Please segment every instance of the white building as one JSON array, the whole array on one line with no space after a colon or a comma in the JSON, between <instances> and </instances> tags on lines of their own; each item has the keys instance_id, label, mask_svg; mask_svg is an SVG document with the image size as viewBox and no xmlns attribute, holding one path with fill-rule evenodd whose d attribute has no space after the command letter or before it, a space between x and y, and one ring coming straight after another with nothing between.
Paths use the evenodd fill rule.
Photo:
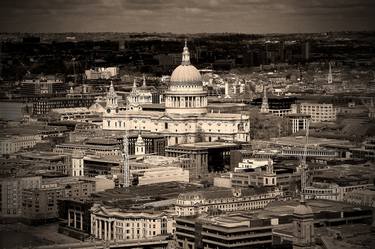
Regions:
<instances>
[{"instance_id":1,"label":"white building","mask_svg":"<svg viewBox=\"0 0 375 249\"><path fill-rule=\"evenodd\" d=\"M69 172L71 176L84 176L84 155L82 152L78 151L74 151L72 155L72 158L71 171Z\"/></svg>"},{"instance_id":2,"label":"white building","mask_svg":"<svg viewBox=\"0 0 375 249\"><path fill-rule=\"evenodd\" d=\"M282 196L282 192L278 188L268 189L264 188L250 189L221 189L184 193L180 194L176 202L175 211L178 216L189 216L204 213L202 212L207 212L211 209L216 209L228 212L229 211L251 210L264 208L266 206L277 198Z\"/></svg>"},{"instance_id":3,"label":"white building","mask_svg":"<svg viewBox=\"0 0 375 249\"><path fill-rule=\"evenodd\" d=\"M63 121L67 121L86 122L92 122L93 119L99 119L102 113L96 112L86 107L73 107L71 108L59 108L51 109L49 115L51 118Z\"/></svg>"},{"instance_id":4,"label":"white building","mask_svg":"<svg viewBox=\"0 0 375 249\"><path fill-rule=\"evenodd\" d=\"M12 136L0 138L0 155L9 154L11 154L19 151L22 149L31 148L35 146L36 144L42 140L41 135L15 135L13 136Z\"/></svg>"},{"instance_id":5,"label":"white building","mask_svg":"<svg viewBox=\"0 0 375 249\"><path fill-rule=\"evenodd\" d=\"M313 123L326 122L332 122L336 121L337 113L337 108L334 107L333 104L321 103L311 103L305 102L300 104L300 113L306 114L311 116L311 120Z\"/></svg>"},{"instance_id":6,"label":"white building","mask_svg":"<svg viewBox=\"0 0 375 249\"><path fill-rule=\"evenodd\" d=\"M267 166L266 165L266 170L262 170L262 168L256 168L254 171L250 172L237 172L231 173L231 177L232 187L239 188L245 188L250 186L257 187L276 186L277 184L277 178L276 174L273 169L273 161L270 159Z\"/></svg>"},{"instance_id":7,"label":"white building","mask_svg":"<svg viewBox=\"0 0 375 249\"><path fill-rule=\"evenodd\" d=\"M362 184L356 185L340 186L337 184L331 184L318 182L314 182L312 185L305 188L305 197L308 199L325 199L335 201L343 201L346 199L346 195L347 195L353 191L363 190L368 188L373 185L371 184Z\"/></svg>"},{"instance_id":8,"label":"white building","mask_svg":"<svg viewBox=\"0 0 375 249\"><path fill-rule=\"evenodd\" d=\"M304 114L291 113L291 114L286 115L290 122L289 126L290 124L291 133L296 133L300 131L305 130L307 129L307 125L310 118L310 115Z\"/></svg>"},{"instance_id":9,"label":"white building","mask_svg":"<svg viewBox=\"0 0 375 249\"><path fill-rule=\"evenodd\" d=\"M269 160L267 159L247 158L249 159L242 159L244 160L237 165L239 166L234 169L234 172L238 172L249 169L255 169L261 167L267 166L269 164Z\"/></svg>"},{"instance_id":10,"label":"white building","mask_svg":"<svg viewBox=\"0 0 375 249\"><path fill-rule=\"evenodd\" d=\"M189 182L189 171L182 168L176 167L151 167L151 168L135 170L131 170L131 174L134 176L137 176L138 180L138 185L145 185L157 183L170 182Z\"/></svg>"},{"instance_id":11,"label":"white building","mask_svg":"<svg viewBox=\"0 0 375 249\"><path fill-rule=\"evenodd\" d=\"M136 239L136 240L147 239L157 236L170 234L174 234L174 218L163 212L155 211L123 211L119 209L101 206L100 204L94 204L90 211L91 213L91 233L95 238L107 241L116 240L116 241Z\"/></svg>"},{"instance_id":12,"label":"white building","mask_svg":"<svg viewBox=\"0 0 375 249\"><path fill-rule=\"evenodd\" d=\"M85 75L88 80L105 79L109 79L118 76L119 72L119 68L117 67L106 67L108 68L100 67L102 68L97 68L93 69L85 70Z\"/></svg>"},{"instance_id":13,"label":"white building","mask_svg":"<svg viewBox=\"0 0 375 249\"><path fill-rule=\"evenodd\" d=\"M199 72L194 66L190 64L190 55L186 43L184 49L182 56L182 63L173 71L169 88L165 94L165 112L151 111L144 111L140 108L135 108L130 105L128 109L117 105L107 106L107 110L103 117L103 129L108 130L124 130L147 131L163 135L168 137L168 145L197 142L198 140L211 141L222 139L232 141L249 141L250 121L249 116L245 114L211 113L207 113L207 91L203 89L202 78Z\"/></svg>"}]
</instances>

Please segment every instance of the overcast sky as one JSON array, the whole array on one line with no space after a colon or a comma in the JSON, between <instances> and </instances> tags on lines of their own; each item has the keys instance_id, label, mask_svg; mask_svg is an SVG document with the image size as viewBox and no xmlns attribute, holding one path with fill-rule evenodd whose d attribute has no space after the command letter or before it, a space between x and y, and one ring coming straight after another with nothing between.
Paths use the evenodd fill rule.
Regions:
<instances>
[{"instance_id":1,"label":"overcast sky","mask_svg":"<svg viewBox=\"0 0 375 249\"><path fill-rule=\"evenodd\" d=\"M0 0L0 32L7 32L159 32L187 33L218 32L265 33L323 32L328 31L353 30L375 30L375 0L237 0L22 0Z\"/></svg>"}]
</instances>

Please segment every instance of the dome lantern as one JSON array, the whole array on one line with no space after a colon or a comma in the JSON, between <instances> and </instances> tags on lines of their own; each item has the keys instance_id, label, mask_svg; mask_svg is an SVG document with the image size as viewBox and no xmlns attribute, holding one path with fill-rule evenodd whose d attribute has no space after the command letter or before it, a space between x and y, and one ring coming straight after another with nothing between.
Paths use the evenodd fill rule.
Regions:
<instances>
[{"instance_id":1,"label":"dome lantern","mask_svg":"<svg viewBox=\"0 0 375 249\"><path fill-rule=\"evenodd\" d=\"M183 49L182 58L182 63L180 64L185 65L190 65L190 53L187 46L187 39L185 39L185 45Z\"/></svg>"}]
</instances>

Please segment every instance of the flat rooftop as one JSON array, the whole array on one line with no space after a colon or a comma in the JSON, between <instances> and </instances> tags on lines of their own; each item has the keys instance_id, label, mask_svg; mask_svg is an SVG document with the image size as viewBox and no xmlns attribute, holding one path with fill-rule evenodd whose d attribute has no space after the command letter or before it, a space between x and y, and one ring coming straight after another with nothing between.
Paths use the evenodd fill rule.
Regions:
<instances>
[{"instance_id":1,"label":"flat rooftop","mask_svg":"<svg viewBox=\"0 0 375 249\"><path fill-rule=\"evenodd\" d=\"M196 143L180 144L167 147L173 149L177 149L198 150L210 149L227 148L231 148L238 147L239 145L234 143L220 142L198 142Z\"/></svg>"},{"instance_id":2,"label":"flat rooftop","mask_svg":"<svg viewBox=\"0 0 375 249\"><path fill-rule=\"evenodd\" d=\"M288 216L293 214L295 208L300 204L298 200L292 200L288 201L275 201L270 203L267 207L262 210L257 210L253 213L259 218L276 217ZM312 209L313 213L330 212L356 211L361 210L368 210L371 208L364 208L358 205L350 204L342 202L331 201L327 200L308 200L307 203Z\"/></svg>"},{"instance_id":3,"label":"flat rooftop","mask_svg":"<svg viewBox=\"0 0 375 249\"><path fill-rule=\"evenodd\" d=\"M142 204L171 199L176 199L179 195L181 193L196 191L196 190L203 189L201 186L187 183L177 182L168 182L166 183L159 183L147 185L133 186L125 189L123 188L119 188L107 190L106 191L94 194L93 197L95 201L99 201L104 202L107 206L129 207L134 205L138 205Z\"/></svg>"},{"instance_id":4,"label":"flat rooftop","mask_svg":"<svg viewBox=\"0 0 375 249\"><path fill-rule=\"evenodd\" d=\"M24 157L31 159L37 159L44 160L42 159L49 160L57 160L62 158L66 156L65 155L58 153L52 152L36 151L32 151L30 152L23 152L18 154L19 156Z\"/></svg>"},{"instance_id":5,"label":"flat rooftop","mask_svg":"<svg viewBox=\"0 0 375 249\"><path fill-rule=\"evenodd\" d=\"M317 237L320 237L325 248L330 249L350 249L355 248L370 249L375 248L375 237L371 230L371 226L366 224L347 224L349 225L344 225L332 227L323 227L315 228L315 233Z\"/></svg>"},{"instance_id":6,"label":"flat rooftop","mask_svg":"<svg viewBox=\"0 0 375 249\"><path fill-rule=\"evenodd\" d=\"M289 137L285 137L271 138L271 139L269 143L273 143L282 145L297 146L304 146L305 142L305 136L287 136ZM323 138L313 137L309 137L308 141L308 145L312 146L335 145L335 144L342 145L346 145L344 144L350 145L351 143L347 140L333 139Z\"/></svg>"}]
</instances>

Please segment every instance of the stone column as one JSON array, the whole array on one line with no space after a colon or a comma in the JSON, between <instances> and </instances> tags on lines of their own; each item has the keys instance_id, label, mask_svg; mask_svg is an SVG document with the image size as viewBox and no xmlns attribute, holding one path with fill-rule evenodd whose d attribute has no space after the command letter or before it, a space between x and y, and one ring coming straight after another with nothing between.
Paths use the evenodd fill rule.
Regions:
<instances>
[{"instance_id":1,"label":"stone column","mask_svg":"<svg viewBox=\"0 0 375 249\"><path fill-rule=\"evenodd\" d=\"M80 230L83 230L83 215L81 211L80 214Z\"/></svg>"},{"instance_id":2,"label":"stone column","mask_svg":"<svg viewBox=\"0 0 375 249\"><path fill-rule=\"evenodd\" d=\"M98 219L99 227L99 234L98 238L101 239L102 239L102 220Z\"/></svg>"},{"instance_id":3,"label":"stone column","mask_svg":"<svg viewBox=\"0 0 375 249\"><path fill-rule=\"evenodd\" d=\"M111 236L112 238L111 233L112 228L111 230L112 222L113 221L109 221L109 227L108 236L108 240L110 240L112 239Z\"/></svg>"},{"instance_id":4,"label":"stone column","mask_svg":"<svg viewBox=\"0 0 375 249\"><path fill-rule=\"evenodd\" d=\"M70 210L68 210L68 226L70 226L70 221L71 219L70 214Z\"/></svg>"},{"instance_id":5,"label":"stone column","mask_svg":"<svg viewBox=\"0 0 375 249\"><path fill-rule=\"evenodd\" d=\"M95 238L98 238L98 221L96 220L95 219L94 224L95 224L94 231Z\"/></svg>"},{"instance_id":6,"label":"stone column","mask_svg":"<svg viewBox=\"0 0 375 249\"><path fill-rule=\"evenodd\" d=\"M108 226L108 222L106 221L104 221L104 226L105 224L104 231L104 240L107 240L108 236L108 233L107 235L108 231L108 227L106 226Z\"/></svg>"},{"instance_id":7,"label":"stone column","mask_svg":"<svg viewBox=\"0 0 375 249\"><path fill-rule=\"evenodd\" d=\"M74 228L76 228L76 211L74 209Z\"/></svg>"}]
</instances>

